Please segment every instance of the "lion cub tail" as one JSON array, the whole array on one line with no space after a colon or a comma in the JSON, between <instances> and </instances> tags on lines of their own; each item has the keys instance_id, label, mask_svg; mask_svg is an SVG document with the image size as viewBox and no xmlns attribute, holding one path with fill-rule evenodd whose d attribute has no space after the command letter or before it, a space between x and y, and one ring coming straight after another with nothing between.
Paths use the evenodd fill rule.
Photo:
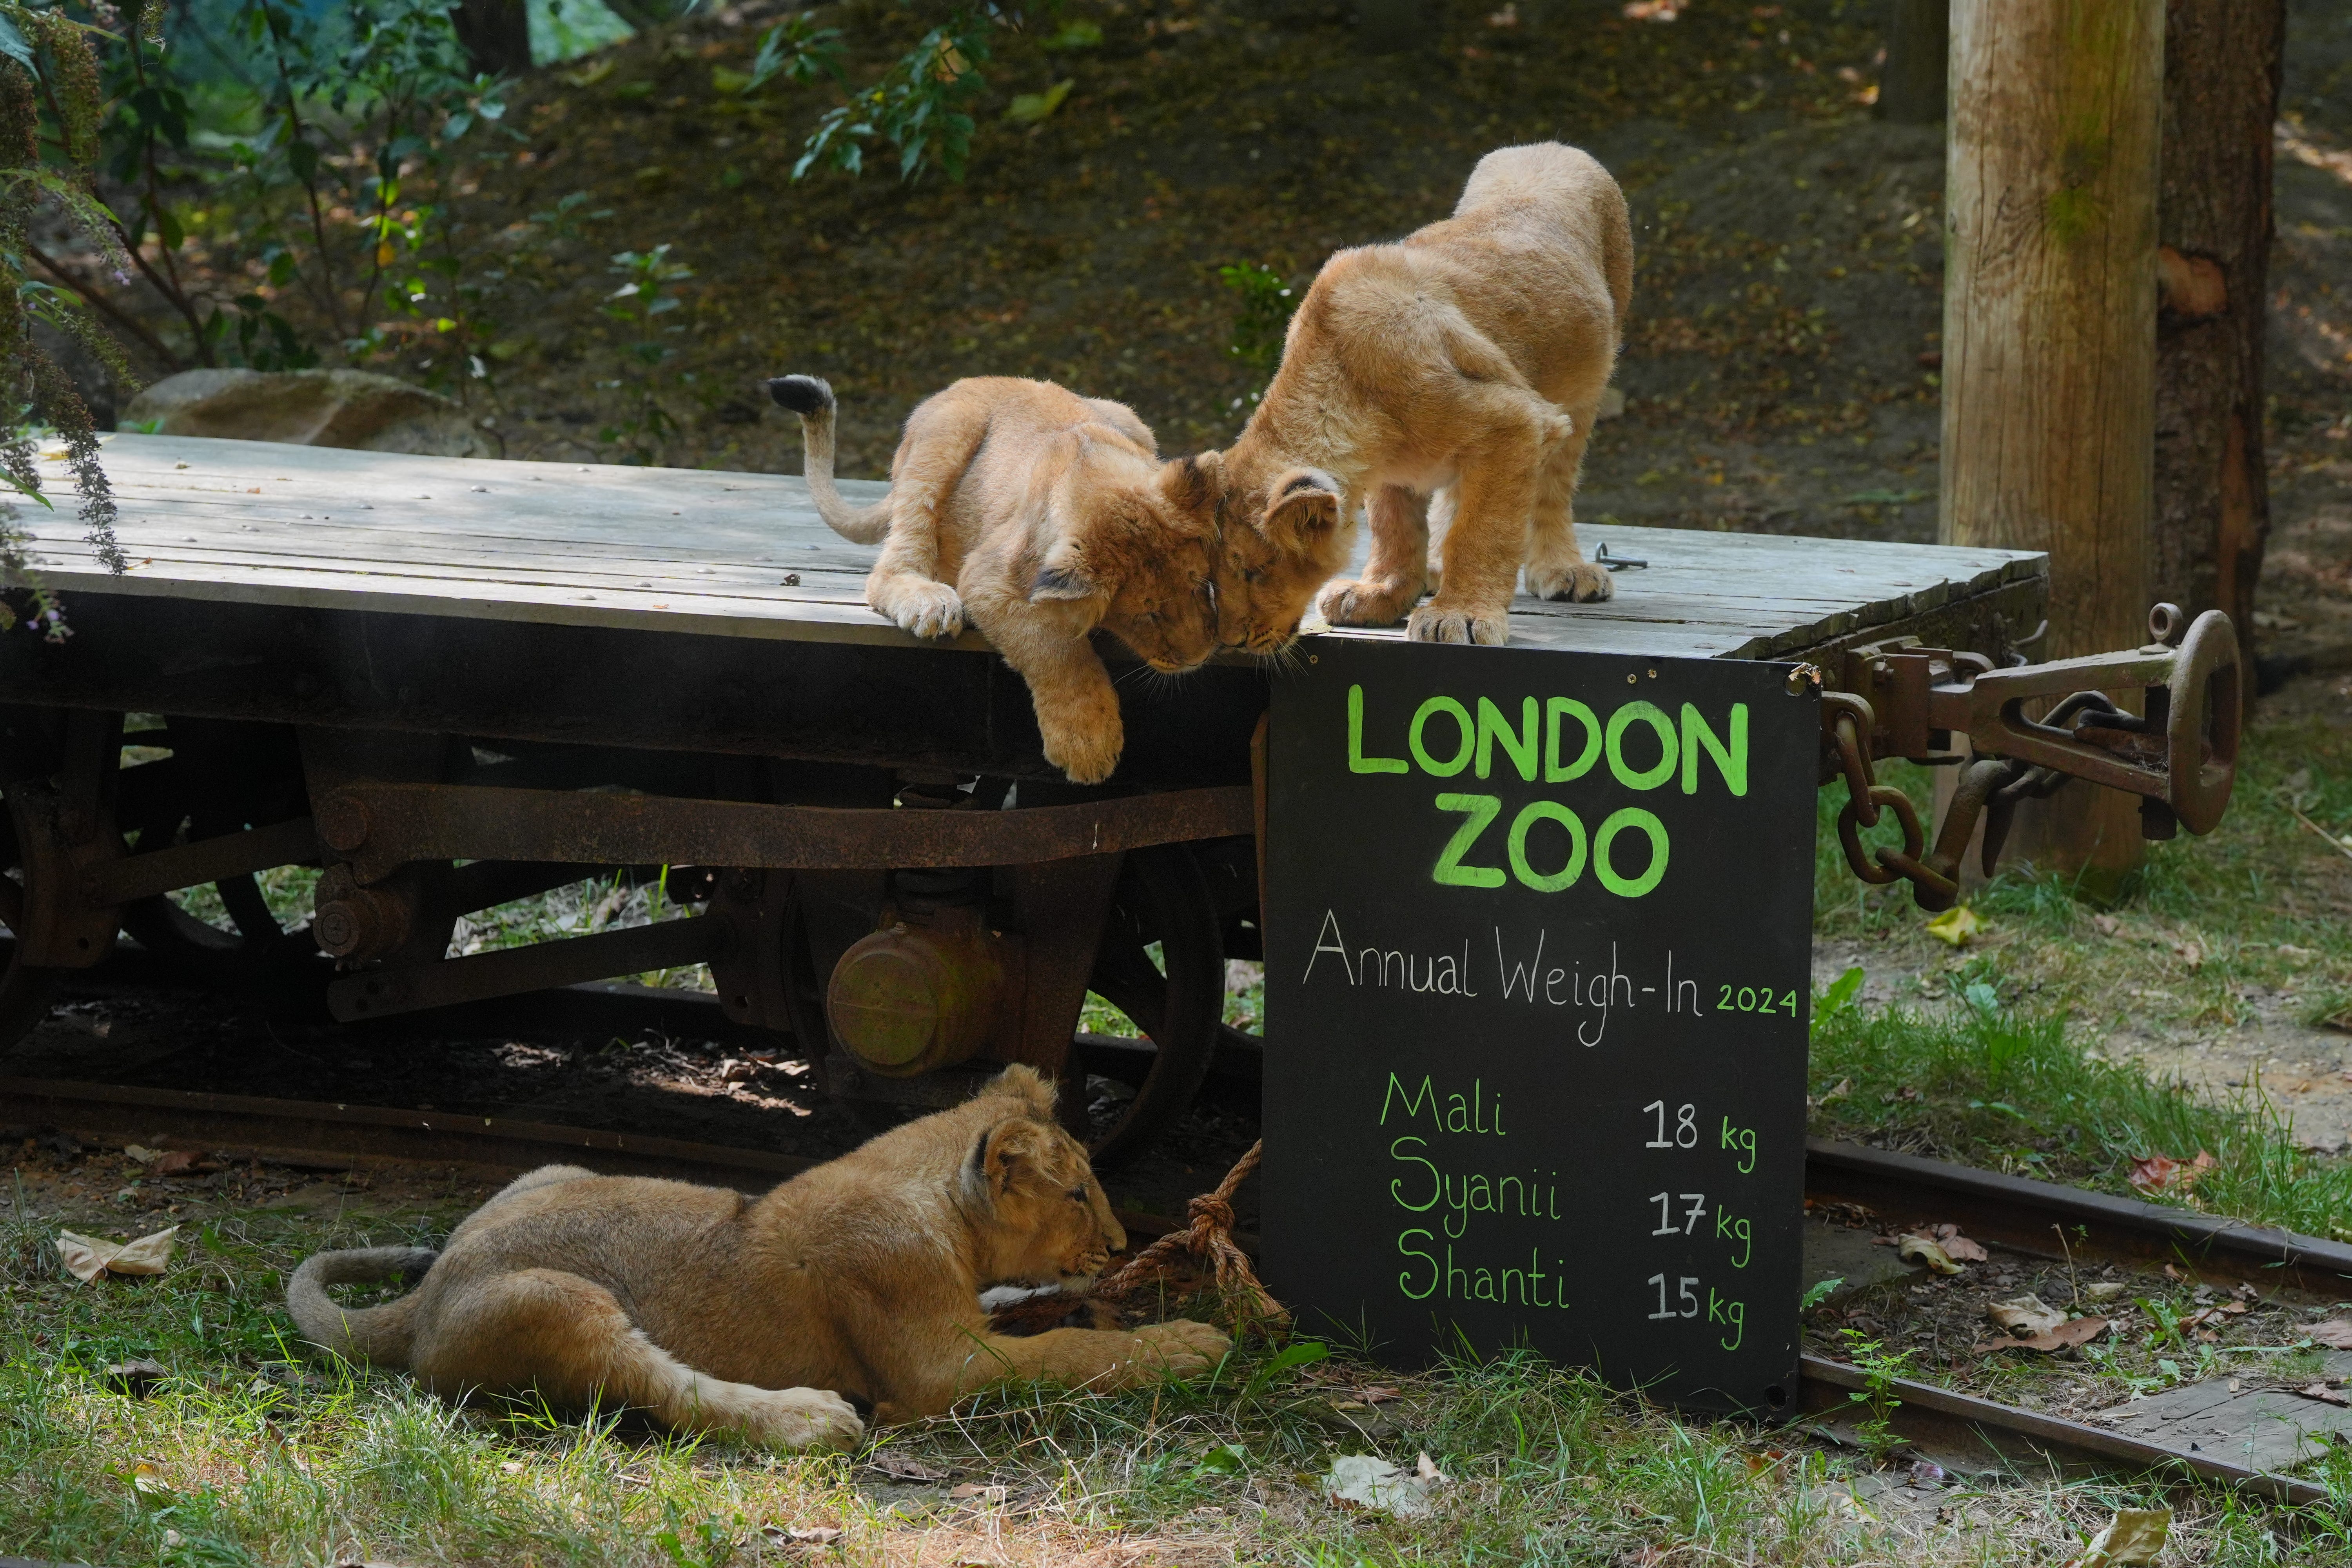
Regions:
<instances>
[{"instance_id":1,"label":"lion cub tail","mask_svg":"<svg viewBox=\"0 0 2352 1568\"><path fill-rule=\"evenodd\" d=\"M888 496L864 510L851 507L837 491L834 479L835 397L827 382L813 376L789 375L770 380L765 385L777 405L800 416L804 439L804 478L819 514L834 531L856 543L871 544L880 542L887 533L891 511Z\"/></svg>"},{"instance_id":2,"label":"lion cub tail","mask_svg":"<svg viewBox=\"0 0 2352 1568\"><path fill-rule=\"evenodd\" d=\"M327 1286L398 1279L413 1284L429 1269L438 1254L430 1248L389 1247L326 1252L304 1260L288 1284L288 1307L306 1339L346 1357L393 1366L404 1365L410 1350L415 1299L413 1295L373 1308L345 1310L327 1295Z\"/></svg>"}]
</instances>

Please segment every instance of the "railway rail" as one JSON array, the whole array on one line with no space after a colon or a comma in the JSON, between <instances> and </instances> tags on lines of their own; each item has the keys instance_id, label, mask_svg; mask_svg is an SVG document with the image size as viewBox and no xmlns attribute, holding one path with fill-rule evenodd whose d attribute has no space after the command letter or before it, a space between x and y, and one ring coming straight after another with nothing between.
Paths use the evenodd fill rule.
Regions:
<instances>
[{"instance_id":1,"label":"railway rail","mask_svg":"<svg viewBox=\"0 0 2352 1568\"><path fill-rule=\"evenodd\" d=\"M495 1179L556 1159L614 1173L663 1175L759 1190L815 1163L769 1151L464 1113L290 1100L61 1080L0 1079L0 1126L54 1128L101 1145L127 1140L333 1172L398 1163L471 1170ZM2029 1257L2093 1264L2170 1262L2202 1278L2334 1299L2352 1292L2352 1246L2144 1202L1859 1145L1809 1140L1806 1184L1811 1200L1864 1205L1889 1220L1932 1219L1960 1223L1970 1237ZM1924 1450L1979 1469L2053 1473L2166 1472L2224 1483L2286 1505L2324 1505L2333 1494L2309 1481L1906 1378L1879 1381L1894 1434ZM1872 1392L1871 1374L1843 1362L1806 1354L1798 1412L1822 1420L1852 1409L1855 1394ZM1168 1216L1122 1210L1119 1216L1138 1244L1178 1226ZM1235 1237L1253 1255L1255 1237Z\"/></svg>"}]
</instances>

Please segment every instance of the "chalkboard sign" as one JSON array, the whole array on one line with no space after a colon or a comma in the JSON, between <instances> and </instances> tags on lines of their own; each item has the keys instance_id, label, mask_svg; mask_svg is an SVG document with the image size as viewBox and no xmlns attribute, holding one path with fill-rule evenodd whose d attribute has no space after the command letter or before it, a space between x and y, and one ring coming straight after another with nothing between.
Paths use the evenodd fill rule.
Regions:
<instances>
[{"instance_id":1,"label":"chalkboard sign","mask_svg":"<svg viewBox=\"0 0 2352 1568\"><path fill-rule=\"evenodd\" d=\"M1307 1329L1363 1340L1394 1363L1521 1345L1680 1405L1771 1416L1795 1408L1818 696L1779 665L1318 637L1302 643L1297 670L1276 680L1270 729L1263 1227L1266 1279Z\"/></svg>"}]
</instances>

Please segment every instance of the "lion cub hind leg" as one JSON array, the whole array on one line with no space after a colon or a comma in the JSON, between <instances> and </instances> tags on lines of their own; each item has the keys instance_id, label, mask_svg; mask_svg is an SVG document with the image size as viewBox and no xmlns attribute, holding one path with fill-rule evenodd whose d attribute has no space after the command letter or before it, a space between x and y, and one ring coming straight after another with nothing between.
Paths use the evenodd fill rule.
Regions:
<instances>
[{"instance_id":1,"label":"lion cub hind leg","mask_svg":"<svg viewBox=\"0 0 2352 1568\"><path fill-rule=\"evenodd\" d=\"M1607 601L1614 595L1614 582L1608 571L1583 560L1573 524L1573 500L1591 420L1589 415L1576 419L1574 435L1549 447L1538 473L1529 528L1526 578L1528 594L1541 599L1587 603Z\"/></svg>"},{"instance_id":2,"label":"lion cub hind leg","mask_svg":"<svg viewBox=\"0 0 2352 1568\"><path fill-rule=\"evenodd\" d=\"M429 1331L419 1334L412 1365L431 1391L449 1398L472 1391L513 1392L533 1389L555 1405L581 1409L598 1404L644 1409L667 1426L685 1431L733 1431L779 1447L848 1449L863 1439L863 1424L850 1402L833 1393L807 1388L772 1390L704 1376L649 1342L606 1289L584 1278L554 1269L536 1268L498 1275L459 1288L443 1300Z\"/></svg>"}]
</instances>

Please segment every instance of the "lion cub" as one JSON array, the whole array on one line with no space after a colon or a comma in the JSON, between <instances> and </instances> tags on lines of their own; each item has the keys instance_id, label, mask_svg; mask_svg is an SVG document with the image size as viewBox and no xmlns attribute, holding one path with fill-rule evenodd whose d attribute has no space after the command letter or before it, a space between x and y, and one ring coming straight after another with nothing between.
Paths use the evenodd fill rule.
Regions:
<instances>
[{"instance_id":1,"label":"lion cub","mask_svg":"<svg viewBox=\"0 0 2352 1568\"><path fill-rule=\"evenodd\" d=\"M1231 530L1227 559L1258 558L1223 593L1225 643L1264 653L1288 642L1316 587L1347 561L1356 510L1368 507L1373 539L1363 577L1323 588L1320 608L1335 625L1386 625L1410 614L1409 635L1417 640L1500 645L1508 636L1508 606L1523 563L1530 594L1588 602L1612 596L1607 572L1582 560L1573 531L1572 502L1585 447L1615 362L1632 291L1632 241L1623 195L1601 164L1579 150L1550 142L1492 151L1475 166L1453 216L1394 243L1341 250L1327 261L1292 319L1279 371L1234 447L1200 458L1203 510L1230 510L1253 527ZM1278 528L1273 516L1301 468L1328 471L1342 491L1337 528ZM1450 522L1433 549L1429 540L1431 496ZM1436 596L1418 604L1432 578Z\"/></svg>"},{"instance_id":2,"label":"lion cub","mask_svg":"<svg viewBox=\"0 0 2352 1568\"><path fill-rule=\"evenodd\" d=\"M463 1222L440 1252L388 1247L320 1254L304 1262L289 1283L288 1304L304 1336L331 1351L413 1371L441 1396L534 1391L559 1406L637 1406L675 1429L730 1429L782 1447L848 1448L861 1439L860 1405L885 1425L942 1413L965 1394L997 1382L1042 1379L1103 1391L1202 1372L1223 1357L1230 1339L1210 1324L1181 1320L1118 1332L1062 1328L1025 1339L992 1333L979 1295L990 1286L1089 1282L1126 1238L1079 1143L1054 1121L1055 1089L1030 1068L1014 1065L961 1106L903 1125L752 1200L730 1190L550 1165L518 1179ZM422 1272L413 1292L381 1307L344 1310L327 1296L326 1286Z\"/></svg>"},{"instance_id":3,"label":"lion cub","mask_svg":"<svg viewBox=\"0 0 2352 1568\"><path fill-rule=\"evenodd\" d=\"M772 397L803 421L805 478L818 511L835 531L856 543L884 542L865 585L868 605L919 637L955 637L969 618L1028 683L1046 758L1078 784L1101 783L1114 771L1124 744L1117 692L1088 637L1097 627L1114 634L1157 671L1179 674L1205 661L1217 644L1212 568L1216 520L1170 504L1151 432L1122 404L1082 397L1055 384L999 376L961 379L917 406L893 458L889 493L865 510L848 506L833 483L835 396L824 380L792 374L767 383Z\"/></svg>"}]
</instances>

